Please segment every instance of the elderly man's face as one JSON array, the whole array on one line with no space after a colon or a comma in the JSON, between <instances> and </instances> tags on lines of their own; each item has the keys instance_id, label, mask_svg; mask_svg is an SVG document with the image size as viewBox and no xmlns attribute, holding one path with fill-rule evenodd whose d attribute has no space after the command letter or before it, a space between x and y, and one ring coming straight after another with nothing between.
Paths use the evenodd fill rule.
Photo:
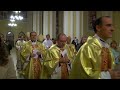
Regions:
<instances>
[{"instance_id":1,"label":"elderly man's face","mask_svg":"<svg viewBox=\"0 0 120 90\"><path fill-rule=\"evenodd\" d=\"M37 37L37 35L34 31L33 34L32 32L30 37L32 41L36 41Z\"/></svg>"},{"instance_id":2,"label":"elderly man's face","mask_svg":"<svg viewBox=\"0 0 120 90\"><path fill-rule=\"evenodd\" d=\"M60 39L57 41L59 47L62 48L65 46L67 39L68 38L64 35L62 35L58 38Z\"/></svg>"}]
</instances>

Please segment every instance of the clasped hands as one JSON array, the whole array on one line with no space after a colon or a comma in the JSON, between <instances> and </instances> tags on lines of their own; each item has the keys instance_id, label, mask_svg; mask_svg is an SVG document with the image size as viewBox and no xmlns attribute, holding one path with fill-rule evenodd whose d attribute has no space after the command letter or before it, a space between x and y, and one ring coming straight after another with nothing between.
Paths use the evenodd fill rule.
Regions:
<instances>
[{"instance_id":1,"label":"clasped hands","mask_svg":"<svg viewBox=\"0 0 120 90\"><path fill-rule=\"evenodd\" d=\"M41 55L40 51L39 51L35 53L31 53L30 55L31 57L35 57L37 53L38 56Z\"/></svg>"},{"instance_id":2,"label":"clasped hands","mask_svg":"<svg viewBox=\"0 0 120 90\"><path fill-rule=\"evenodd\" d=\"M70 61L66 55L65 56L60 58L59 62L62 63L69 63L69 61Z\"/></svg>"}]
</instances>

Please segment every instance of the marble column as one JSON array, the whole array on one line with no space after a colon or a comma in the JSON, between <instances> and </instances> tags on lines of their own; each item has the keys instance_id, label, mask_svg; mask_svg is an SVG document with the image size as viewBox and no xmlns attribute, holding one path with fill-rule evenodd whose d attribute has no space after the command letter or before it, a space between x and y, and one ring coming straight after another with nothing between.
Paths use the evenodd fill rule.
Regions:
<instances>
[{"instance_id":1,"label":"marble column","mask_svg":"<svg viewBox=\"0 0 120 90\"><path fill-rule=\"evenodd\" d=\"M82 35L83 37L83 11L64 11L64 18L63 22L64 20L63 24L64 23L63 27L64 27L63 31L67 36L71 36L72 40L75 36L76 37L79 39L81 38Z\"/></svg>"}]
</instances>

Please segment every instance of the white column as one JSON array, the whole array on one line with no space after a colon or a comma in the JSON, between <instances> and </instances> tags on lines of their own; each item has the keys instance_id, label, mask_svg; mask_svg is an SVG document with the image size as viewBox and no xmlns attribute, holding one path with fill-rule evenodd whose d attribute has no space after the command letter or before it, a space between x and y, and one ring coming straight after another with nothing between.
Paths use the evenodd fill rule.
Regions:
<instances>
[{"instance_id":1,"label":"white column","mask_svg":"<svg viewBox=\"0 0 120 90\"><path fill-rule=\"evenodd\" d=\"M77 37L80 41L80 39L83 35L83 22L84 24L83 19L83 11L74 11L76 12L70 11L64 11L64 25L63 23L64 27L63 31L67 36L70 35L72 39L75 37Z\"/></svg>"},{"instance_id":2,"label":"white column","mask_svg":"<svg viewBox=\"0 0 120 90\"><path fill-rule=\"evenodd\" d=\"M27 31L25 32L29 32L33 31L33 11L27 11L27 22L28 20L27 27Z\"/></svg>"},{"instance_id":3,"label":"white column","mask_svg":"<svg viewBox=\"0 0 120 90\"><path fill-rule=\"evenodd\" d=\"M36 26L36 31L38 35L40 34L39 31L40 30L39 27L40 18L39 15L39 11L37 11L36 16L36 23L37 21Z\"/></svg>"},{"instance_id":4,"label":"white column","mask_svg":"<svg viewBox=\"0 0 120 90\"><path fill-rule=\"evenodd\" d=\"M53 28L52 33L52 38L56 38L56 11L53 11L53 17L52 15L53 21L53 26L52 24Z\"/></svg>"},{"instance_id":5,"label":"white column","mask_svg":"<svg viewBox=\"0 0 120 90\"><path fill-rule=\"evenodd\" d=\"M63 23L64 21L63 28L64 26L63 30L63 34L64 32L67 36L71 36L72 39L73 37L73 11L64 11L64 19Z\"/></svg>"},{"instance_id":6,"label":"white column","mask_svg":"<svg viewBox=\"0 0 120 90\"><path fill-rule=\"evenodd\" d=\"M36 31L36 11L33 11L33 31L37 32Z\"/></svg>"},{"instance_id":7,"label":"white column","mask_svg":"<svg viewBox=\"0 0 120 90\"><path fill-rule=\"evenodd\" d=\"M48 11L44 11L43 14L43 36L45 37L48 33Z\"/></svg>"},{"instance_id":8,"label":"white column","mask_svg":"<svg viewBox=\"0 0 120 90\"><path fill-rule=\"evenodd\" d=\"M39 33L40 31L40 19L41 21L39 13L40 15L40 12L38 11L33 11L33 32L34 30L37 34L37 35L41 34Z\"/></svg>"},{"instance_id":9,"label":"white column","mask_svg":"<svg viewBox=\"0 0 120 90\"><path fill-rule=\"evenodd\" d=\"M47 34L50 34L50 37L53 38L56 35L56 21L55 21L56 20L56 15L55 15L56 13L54 11L45 11L43 12L43 36L44 36L44 39L46 37ZM53 17L53 16L55 16ZM54 34L55 34L55 35ZM54 36L53 35L54 35Z\"/></svg>"},{"instance_id":10,"label":"white column","mask_svg":"<svg viewBox=\"0 0 120 90\"><path fill-rule=\"evenodd\" d=\"M73 11L70 11L70 26L69 24L70 28L70 35L72 39L73 37Z\"/></svg>"},{"instance_id":11,"label":"white column","mask_svg":"<svg viewBox=\"0 0 120 90\"><path fill-rule=\"evenodd\" d=\"M63 27L63 34L64 32L67 36L68 34L68 11L64 11L63 14L64 12L64 20L63 24L64 22Z\"/></svg>"},{"instance_id":12,"label":"white column","mask_svg":"<svg viewBox=\"0 0 120 90\"><path fill-rule=\"evenodd\" d=\"M80 11L76 11L76 36L79 40L80 38L80 34L81 36L80 32ZM81 32L82 34L83 32L84 31Z\"/></svg>"},{"instance_id":13,"label":"white column","mask_svg":"<svg viewBox=\"0 0 120 90\"><path fill-rule=\"evenodd\" d=\"M42 34L43 32L43 18L42 14L43 16L43 11L40 11L39 14L39 21L40 19L39 24L39 34Z\"/></svg>"},{"instance_id":14,"label":"white column","mask_svg":"<svg viewBox=\"0 0 120 90\"><path fill-rule=\"evenodd\" d=\"M52 37L53 33L52 35L53 31L53 16L52 18L53 14L53 11L48 12L51 14L49 14L50 16L50 24L49 22L50 26L50 30L49 28L50 32L50 34L49 32L51 39Z\"/></svg>"},{"instance_id":15,"label":"white column","mask_svg":"<svg viewBox=\"0 0 120 90\"><path fill-rule=\"evenodd\" d=\"M81 32L81 34L80 33L80 32L79 33L80 35L78 36L79 40L84 34L83 33L83 22L84 24L83 15L83 11L80 11L80 16L79 14L80 19L78 19L82 22L80 22L80 26L81 27L77 26L81 29L78 31L82 31Z\"/></svg>"}]
</instances>

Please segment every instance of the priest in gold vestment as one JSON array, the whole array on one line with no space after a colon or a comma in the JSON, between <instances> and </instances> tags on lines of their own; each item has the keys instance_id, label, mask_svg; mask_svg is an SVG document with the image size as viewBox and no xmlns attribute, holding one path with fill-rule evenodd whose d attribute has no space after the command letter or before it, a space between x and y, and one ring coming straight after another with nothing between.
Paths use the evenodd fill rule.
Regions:
<instances>
[{"instance_id":1,"label":"priest in gold vestment","mask_svg":"<svg viewBox=\"0 0 120 90\"><path fill-rule=\"evenodd\" d=\"M46 52L45 48L42 43L38 42L37 39L37 33L35 32L31 32L30 35L31 40L30 40L27 42L26 43L24 46L22 52L21 50L21 54L24 60L24 64L23 75L25 79L41 79L42 77L41 78L43 70L42 69L42 64L45 57Z\"/></svg>"},{"instance_id":2,"label":"priest in gold vestment","mask_svg":"<svg viewBox=\"0 0 120 90\"><path fill-rule=\"evenodd\" d=\"M24 61L22 59L20 54L23 47L26 42L24 39L24 36L20 36L20 39L17 41L15 47L16 45L16 49L17 61L17 66L16 64L18 71L20 70L21 71L23 67L23 63Z\"/></svg>"},{"instance_id":3,"label":"priest in gold vestment","mask_svg":"<svg viewBox=\"0 0 120 90\"><path fill-rule=\"evenodd\" d=\"M73 59L71 58L68 52L69 52L67 48L69 47L66 47L66 43L67 39L66 35L62 33L60 33L57 38L57 44L51 46L48 50L46 58L44 63L44 67L46 68L48 78L55 79L68 79L70 70L71 70L71 63Z\"/></svg>"},{"instance_id":4,"label":"priest in gold vestment","mask_svg":"<svg viewBox=\"0 0 120 90\"><path fill-rule=\"evenodd\" d=\"M77 55L74 62L72 66L72 68L69 79L105 79L120 78L120 71L116 71L114 70L115 64L113 56L111 52L108 44L107 43L107 39L112 37L112 33L114 30L112 23L112 19L108 16L104 16L99 18L95 21L95 22L93 26L94 30L96 34L92 37L93 36L89 36L86 43L82 46L77 54Z\"/></svg>"},{"instance_id":5,"label":"priest in gold vestment","mask_svg":"<svg viewBox=\"0 0 120 90\"><path fill-rule=\"evenodd\" d=\"M68 51L69 59L70 57L72 61L75 59L77 51L76 52L75 45L71 43L71 37L69 35L67 38L67 42L66 47ZM71 63L72 63L72 62L71 61Z\"/></svg>"}]
</instances>

